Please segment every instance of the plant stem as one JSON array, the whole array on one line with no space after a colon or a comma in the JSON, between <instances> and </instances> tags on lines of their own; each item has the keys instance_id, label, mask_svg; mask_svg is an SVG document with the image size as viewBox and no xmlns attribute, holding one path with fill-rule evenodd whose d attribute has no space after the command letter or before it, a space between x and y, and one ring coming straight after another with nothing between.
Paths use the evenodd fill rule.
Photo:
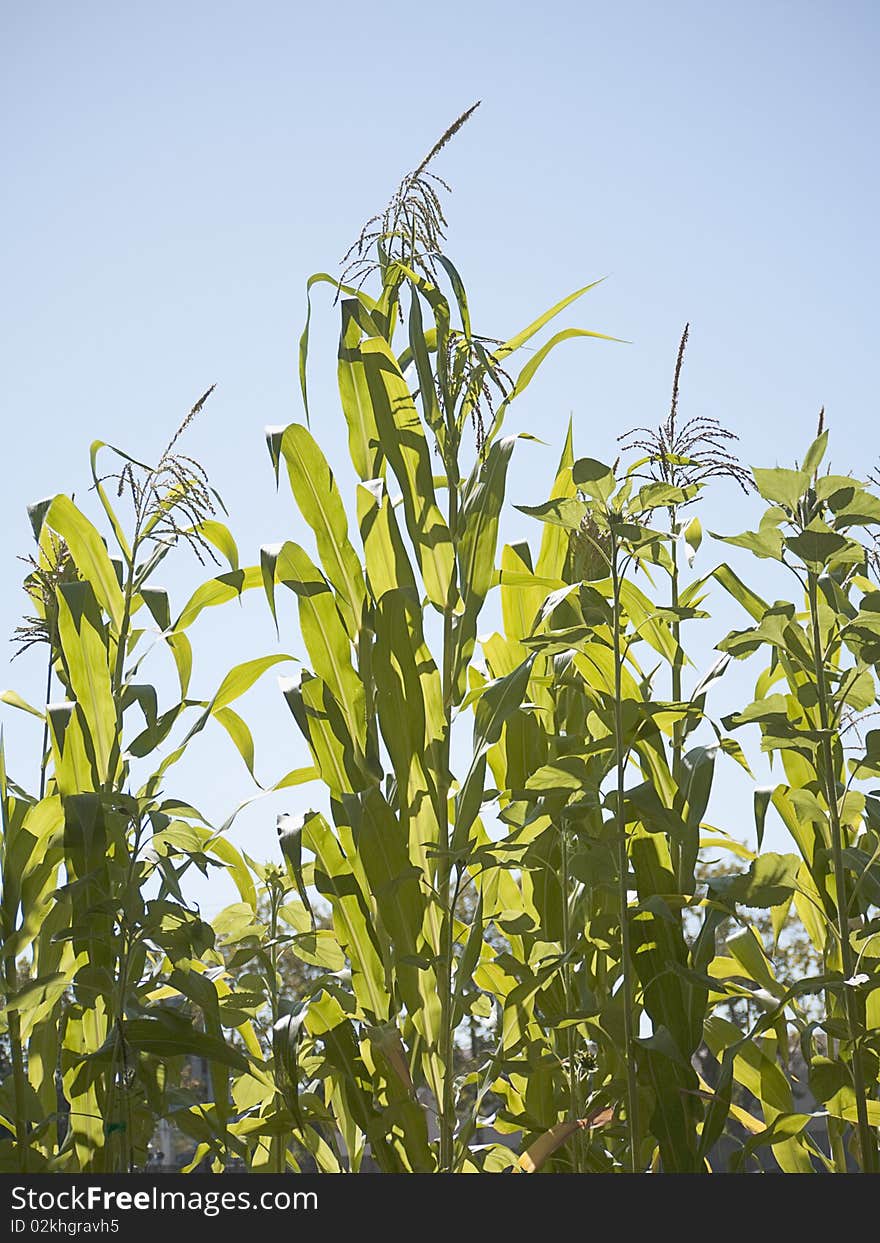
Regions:
<instances>
[{"instance_id":1,"label":"plant stem","mask_svg":"<svg viewBox=\"0 0 880 1243\"><path fill-rule=\"evenodd\" d=\"M108 1117L112 1122L116 1101L116 1058L119 1053L121 1062L126 1119L124 1148L127 1173L134 1173L134 1151L132 1137L132 1117L128 1078L129 1074L128 1054L124 1027L125 1009L133 941L132 932L124 916L120 924L119 936L122 949L117 959L116 980L116 994L112 1018L116 1034L110 1072L111 1078L111 1090L108 1109ZM141 844L141 826L135 829L123 890L123 901L132 884Z\"/></svg>"},{"instance_id":2,"label":"plant stem","mask_svg":"<svg viewBox=\"0 0 880 1243\"><path fill-rule=\"evenodd\" d=\"M49 746L49 722L48 713L46 713L42 738L42 748L40 768L39 799L42 800L45 794L46 780ZM53 671L53 658L52 654L53 648L50 643L49 651L45 697L45 704L47 708L51 698L51 694Z\"/></svg>"},{"instance_id":3,"label":"plant stem","mask_svg":"<svg viewBox=\"0 0 880 1243\"><path fill-rule=\"evenodd\" d=\"M570 891L570 857L567 825L561 827L561 864L562 945L564 957L563 972L563 984L567 1022L565 1034L567 1070L569 1094L569 1121L576 1121L580 1116L580 1101L578 1079L578 1069L575 1064L575 1032L570 1020L573 1004L570 953L571 945ZM578 1131L573 1138L573 1156L575 1173L582 1173L582 1132Z\"/></svg>"},{"instance_id":4,"label":"plant stem","mask_svg":"<svg viewBox=\"0 0 880 1243\"><path fill-rule=\"evenodd\" d=\"M123 615L117 640L117 649L111 681L111 691L116 710L116 732L113 746L111 750L104 787L106 794L112 791L117 765L121 764L122 748L123 716L122 695L126 651L131 621L131 611L133 596L135 561L139 546L139 540L137 530L132 545L131 560L128 567L124 591Z\"/></svg>"},{"instance_id":5,"label":"plant stem","mask_svg":"<svg viewBox=\"0 0 880 1243\"><path fill-rule=\"evenodd\" d=\"M440 1060L443 1067L442 1099L439 1103L439 1170L452 1173L454 1165L454 1141L456 1122L454 1094L453 970L454 918L452 895L452 862L449 856L451 841L449 817L449 777L451 757L451 738L454 679L455 642L452 607L448 603L444 613L442 688L445 728L441 773L438 792L440 831L439 891L442 914L440 958L442 975L440 980L441 998ZM458 489L457 480L447 466L449 501L448 525L454 548L458 517Z\"/></svg>"},{"instance_id":6,"label":"plant stem","mask_svg":"<svg viewBox=\"0 0 880 1243\"><path fill-rule=\"evenodd\" d=\"M847 1159L844 1138L845 1123L834 1117L829 1113L826 1120L826 1131L829 1148L829 1156L836 1166L839 1173L847 1173ZM834 1038L826 1035L828 1056L835 1061L838 1057L837 1042ZM827 948L823 954L822 968L825 975L831 974L833 967L829 960L829 954ZM827 987L824 991L826 1013L831 1013L833 994Z\"/></svg>"},{"instance_id":7,"label":"plant stem","mask_svg":"<svg viewBox=\"0 0 880 1243\"><path fill-rule=\"evenodd\" d=\"M8 1014L8 1028L15 1100L15 1135L21 1173L29 1173L29 1131L26 1113L26 1079L21 1034L20 1015L18 1009L9 1009ZM16 964L13 956L8 956L5 965L5 985L7 998L11 998L17 991L18 985Z\"/></svg>"},{"instance_id":8,"label":"plant stem","mask_svg":"<svg viewBox=\"0 0 880 1243\"><path fill-rule=\"evenodd\" d=\"M828 808L842 972L845 981L854 975L854 963L850 936L841 826L831 739L831 716L819 620L817 578L813 571L808 571L808 592L812 634L812 649L822 738L820 746L821 779ZM865 1079L858 1039L860 1023L853 991L844 984L844 1005L849 1036L852 1047L852 1070L857 1112L857 1121L863 1173L875 1172L876 1164L876 1144L868 1118Z\"/></svg>"},{"instance_id":9,"label":"plant stem","mask_svg":"<svg viewBox=\"0 0 880 1243\"><path fill-rule=\"evenodd\" d=\"M104 796L113 793L117 766L121 762L123 721L122 688L127 643L130 624L136 558L139 547L140 520L138 518L125 580L123 614L117 641L117 652L111 676L111 691L116 713L116 730L103 785ZM124 1028L126 1005L128 963L128 950L127 945L116 958L115 1013L112 1018L116 1034L106 1090L106 1108L108 1120L113 1121L117 1103L116 1067L117 1053L121 1055L123 1077L127 1077L127 1058ZM134 845L129 854L125 885L120 900L124 899L124 895L133 878L140 833L136 831ZM105 1161L109 1158L112 1172L113 1154L105 1151ZM119 934L126 939L130 932L126 929ZM129 1147L132 1138L127 1134ZM131 1152L127 1163L131 1165Z\"/></svg>"},{"instance_id":10,"label":"plant stem","mask_svg":"<svg viewBox=\"0 0 880 1243\"><path fill-rule=\"evenodd\" d=\"M680 703L682 698L682 653L680 637L680 623L677 613L679 606L679 573L678 552L676 536L677 514L675 508L670 508L670 553L672 562L670 602L674 615L670 626L676 650L671 670L671 687L673 703ZM672 762L671 769L676 790L681 792L683 767L683 721L676 719L673 724L671 755ZM684 893L684 878L681 873L683 860L680 844L670 838L670 856L679 893Z\"/></svg>"},{"instance_id":11,"label":"plant stem","mask_svg":"<svg viewBox=\"0 0 880 1243\"><path fill-rule=\"evenodd\" d=\"M634 1060L633 999L630 959L628 861L628 845L624 812L624 788L625 760L623 743L620 578L617 542L612 526L611 571L613 602L614 703L614 729L616 760L616 797L618 888L618 896L621 937L621 961L625 1054L627 1078L627 1106L629 1137L629 1161L631 1173L638 1173L640 1144L637 1078Z\"/></svg>"},{"instance_id":12,"label":"plant stem","mask_svg":"<svg viewBox=\"0 0 880 1243\"><path fill-rule=\"evenodd\" d=\"M270 936L269 959L270 968L269 982L272 1026L273 1030L279 1019L278 990L278 955L277 946L278 924L278 911L281 899L280 894L273 889L270 895ZM286 1167L286 1146L281 1135L273 1135L270 1141L270 1164L273 1173L284 1174ZM276 1066L275 1070L276 1090L283 1099L278 1083L278 1071Z\"/></svg>"}]
</instances>

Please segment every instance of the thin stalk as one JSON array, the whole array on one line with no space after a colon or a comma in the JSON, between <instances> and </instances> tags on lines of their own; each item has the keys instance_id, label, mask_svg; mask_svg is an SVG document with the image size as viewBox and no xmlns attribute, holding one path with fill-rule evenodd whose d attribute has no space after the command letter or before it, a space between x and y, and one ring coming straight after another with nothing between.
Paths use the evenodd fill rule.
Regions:
<instances>
[{"instance_id":1,"label":"thin stalk","mask_svg":"<svg viewBox=\"0 0 880 1243\"><path fill-rule=\"evenodd\" d=\"M8 1030L12 1065L15 1102L15 1135L21 1173L29 1173L29 1131L26 1113L26 1080L21 1032L20 1015L17 1009L10 1009L8 1013ZM8 956L5 965L5 985L7 997L12 997L18 988L17 971L14 956Z\"/></svg>"},{"instance_id":2,"label":"thin stalk","mask_svg":"<svg viewBox=\"0 0 880 1243\"><path fill-rule=\"evenodd\" d=\"M629 1164L631 1173L639 1173L640 1134L637 1081L634 1059L633 992L630 955L628 864L628 845L625 820L623 812L624 796L625 760L623 742L622 700L622 649L620 587L620 571L616 538L612 527L611 566L613 619L612 623L614 662L614 730L616 761L616 801L618 884L618 898L621 935L621 962L624 1020L625 1057L627 1076L627 1105L629 1140Z\"/></svg>"},{"instance_id":3,"label":"thin stalk","mask_svg":"<svg viewBox=\"0 0 880 1243\"><path fill-rule=\"evenodd\" d=\"M45 794L49 745L49 724L48 713L46 713L43 730L39 790L39 799L42 800ZM48 706L51 698L53 667L52 645L50 643L47 665L47 675L45 695L45 705Z\"/></svg>"},{"instance_id":4,"label":"thin stalk","mask_svg":"<svg viewBox=\"0 0 880 1243\"><path fill-rule=\"evenodd\" d=\"M452 1055L453 1051L452 1008L453 975L452 970L453 942L453 921L450 909L451 889L451 871L448 858L450 835L447 815L441 815L441 850L443 854L439 891L443 912L440 961L441 969L441 1013L440 1060L443 1067L443 1082L438 1121L439 1129L439 1164L441 1172L451 1172L453 1157L455 1123L454 1112ZM440 794L444 801L448 801L448 792L444 791Z\"/></svg>"},{"instance_id":5,"label":"thin stalk","mask_svg":"<svg viewBox=\"0 0 880 1243\"><path fill-rule=\"evenodd\" d=\"M571 949L570 872L570 858L568 830L563 824L561 835L562 929L562 945L564 958L563 981L566 1015L570 1016L573 1009L573 994L569 954ZM575 1121L581 1116L578 1070L575 1064L575 1034L569 1018L565 1033L567 1074L569 1095L569 1121ZM582 1132L578 1131L574 1135L573 1152L574 1168L576 1173L582 1172Z\"/></svg>"},{"instance_id":6,"label":"thin stalk","mask_svg":"<svg viewBox=\"0 0 880 1243\"><path fill-rule=\"evenodd\" d=\"M125 1141L125 1156L126 1172L134 1173L134 1151L132 1137L132 1125L131 1102L128 1090L128 1054L124 1028L125 1008L132 951L135 938L124 916L120 926L122 950L117 959L116 990L113 1019L116 1035L110 1071L110 1084L111 1088L107 1113L112 1122L115 1108L116 1082L116 1059L119 1054L122 1069L126 1118ZM128 892L133 881L141 844L141 826L135 830L123 890L123 896Z\"/></svg>"},{"instance_id":7,"label":"thin stalk","mask_svg":"<svg viewBox=\"0 0 880 1243\"><path fill-rule=\"evenodd\" d=\"M675 508L670 508L670 551L672 563L672 571L670 577L670 601L673 614L671 628L676 650L671 670L671 688L673 702L680 703L682 699L682 653L680 635L680 623L677 613L679 606L679 566L676 534L677 514ZM683 722L677 719L673 724L671 755L671 770L676 789L681 791L683 768ZM679 892L684 892L684 879L681 874L682 854L679 842L670 839L669 844L671 860Z\"/></svg>"},{"instance_id":8,"label":"thin stalk","mask_svg":"<svg viewBox=\"0 0 880 1243\"><path fill-rule=\"evenodd\" d=\"M116 709L116 734L111 752L105 784L105 792L111 792L117 765L120 761L122 752L123 709L122 704L122 689L126 651L131 621L131 612L134 584L135 562L139 545L139 531L136 530L132 545L131 559L128 566L124 590L123 611L122 620L117 640L117 649L111 681L111 691Z\"/></svg>"},{"instance_id":9,"label":"thin stalk","mask_svg":"<svg viewBox=\"0 0 880 1243\"><path fill-rule=\"evenodd\" d=\"M124 1143L123 1142L125 1172L130 1174L134 1172L134 1154L132 1136L132 1115L129 1088L129 1067L128 1052L124 1026L124 1001L127 989L129 963L132 945L129 930L124 929L124 951L119 973L117 1009L114 1019L116 1037L111 1065L111 1080L115 1094L116 1074L116 1058L118 1053L121 1065L125 1120ZM107 1117L112 1120L115 1096ZM112 1166L112 1151L110 1155Z\"/></svg>"},{"instance_id":10,"label":"thin stalk","mask_svg":"<svg viewBox=\"0 0 880 1243\"><path fill-rule=\"evenodd\" d=\"M836 1167L838 1173L847 1173L847 1158L844 1137L845 1124L828 1113L826 1121L826 1131L829 1148L829 1155ZM837 1047L838 1043L833 1037L827 1036L827 1051L830 1058L836 1060L838 1053ZM832 969L827 948L823 955L823 974L829 975ZM831 1013L833 994L829 989L824 989L826 1013Z\"/></svg>"},{"instance_id":11,"label":"thin stalk","mask_svg":"<svg viewBox=\"0 0 880 1243\"><path fill-rule=\"evenodd\" d=\"M808 592L812 634L812 650L822 739L820 747L821 761L821 778L828 807L836 907L843 979L850 979L854 973L854 962L850 936L841 826L831 740L831 713L825 671L825 660L819 623L817 576L811 570L808 574ZM874 1172L876 1165L876 1144L868 1118L865 1079L858 1039L860 1023L852 990L844 986L844 1003L847 1026L852 1049L852 1070L857 1112L857 1125L864 1173Z\"/></svg>"},{"instance_id":12,"label":"thin stalk","mask_svg":"<svg viewBox=\"0 0 880 1243\"><path fill-rule=\"evenodd\" d=\"M454 1097L453 966L454 933L453 929L452 862L449 856L451 837L448 810L454 668L454 648L453 613L449 604L444 610L442 687L445 728L441 776L439 784L440 842L441 857L438 889L443 916L441 931L441 1009L440 1060L443 1067L442 1099L439 1103L439 1167L441 1172L452 1172L454 1165L454 1141L456 1122ZM448 523L454 546L458 517L458 483L447 468L449 504Z\"/></svg>"},{"instance_id":13,"label":"thin stalk","mask_svg":"<svg viewBox=\"0 0 880 1243\"><path fill-rule=\"evenodd\" d=\"M111 691L116 713L116 729L104 784L104 794L110 794L113 790L116 770L121 759L123 722L122 689L126 651L130 624L136 559L139 548L141 519L138 515L126 574L122 620L118 636L116 656L111 674ZM116 1029L116 1038L107 1087L107 1115L112 1120L116 1107L116 1053L121 1054L123 1074L125 1076L127 1059L123 1024L126 1005L128 954L127 948L117 960L115 1012L113 1019ZM134 847L129 856L125 889L132 881L140 836L136 834ZM123 934L127 937L130 933L126 927Z\"/></svg>"},{"instance_id":14,"label":"thin stalk","mask_svg":"<svg viewBox=\"0 0 880 1243\"><path fill-rule=\"evenodd\" d=\"M270 968L269 979L270 1002L273 1030L279 1019L278 988L278 953L277 946L278 924L278 912L280 901L280 894L273 889L270 895L270 932L269 961ZM273 1173L284 1174L286 1167L286 1146L283 1136L273 1135L270 1142L270 1166ZM280 1091L278 1087L276 1067L276 1091Z\"/></svg>"}]
</instances>

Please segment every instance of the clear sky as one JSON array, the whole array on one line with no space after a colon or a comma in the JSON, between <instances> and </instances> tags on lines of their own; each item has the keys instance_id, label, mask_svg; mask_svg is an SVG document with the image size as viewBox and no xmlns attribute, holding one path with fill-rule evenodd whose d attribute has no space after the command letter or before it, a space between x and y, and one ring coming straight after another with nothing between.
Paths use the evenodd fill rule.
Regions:
<instances>
[{"instance_id":1,"label":"clear sky","mask_svg":"<svg viewBox=\"0 0 880 1243\"><path fill-rule=\"evenodd\" d=\"M740 435L743 459L754 465L790 464L812 437L819 405L827 406L837 469L864 472L878 460L878 121L880 9L868 2L685 3L405 4L185 3L35 3L0 9L3 170L2 372L4 469L0 503L0 635L10 634L24 605L16 555L28 549L27 502L64 489L85 499L89 442L98 437L140 456L155 456L183 413L212 381L218 388L187 442L226 499L245 562L254 561L261 543L303 535L286 493L276 498L261 428L300 419L295 356L308 273L334 267L359 229L455 116L477 98L483 106L436 166L453 185L448 249L465 277L478 331L508 336L564 293L598 276L610 277L566 321L624 336L631 344L578 343L561 347L510 419L510 429L536 432L552 446L521 445L510 485L513 502L537 503L546 496L567 418L573 414L579 453L612 459L619 432L664 418L678 337L686 319L692 326L681 413L715 415ZM224 610L196 630L195 690L207 697L229 663L277 648L265 605L254 599L242 610ZM249 780L226 738L215 735L190 756L174 789L220 818L249 792ZM241 707L255 726L265 781L307 759L271 676ZM312 426L345 481L343 425L335 399L334 312L319 296ZM292 792L257 805L241 819L235 838L258 856L273 852L275 810L300 808L310 794ZM3 710L12 769L23 782L32 779L38 735L28 719ZM756 510L723 485L705 503L703 525L727 532L751 524ZM0 674L0 681L40 699L40 662L27 656ZM167 580L180 600L197 571L182 554ZM724 609L699 643L706 651L737 618ZM734 830L749 832L750 800L742 788L729 802L746 818ZM513 517L506 538L537 534L523 517ZM299 652L289 612L281 651Z\"/></svg>"}]
</instances>

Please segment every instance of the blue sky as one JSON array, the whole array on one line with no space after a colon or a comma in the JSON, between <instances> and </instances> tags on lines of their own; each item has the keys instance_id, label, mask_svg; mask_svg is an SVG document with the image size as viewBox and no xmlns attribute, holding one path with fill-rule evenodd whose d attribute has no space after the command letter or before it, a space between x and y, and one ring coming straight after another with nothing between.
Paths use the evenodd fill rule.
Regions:
<instances>
[{"instance_id":1,"label":"blue sky","mask_svg":"<svg viewBox=\"0 0 880 1243\"><path fill-rule=\"evenodd\" d=\"M511 478L511 500L529 504L544 500L569 414L580 453L613 459L619 432L664 418L678 337L685 319L692 325L681 413L715 415L739 434L743 459L753 464L789 463L811 439L819 406L827 406L836 468L864 473L878 458L876 361L879 179L876 157L878 9L869 3L548 3L536 9L494 3L418 5L160 3L145 6L102 3L7 5L0 16L4 147L2 357L6 467L0 501L0 634L9 635L23 606L16 555L28 549L27 502L62 489L85 499L89 442L98 437L150 458L208 383L219 387L187 442L224 496L245 562L255 560L260 544L303 534L287 494L276 496L261 428L301 418L295 360L308 273L334 267L361 226L455 115L478 98L483 106L436 166L453 185L448 248L467 282L477 328L505 337L567 291L601 275L609 277L566 321L625 337L630 344L579 343L561 347L510 418L510 430L531 430L551 446L523 445ZM196 690L207 695L231 663L277 647L265 605L254 600L211 618L196 633ZM220 819L250 788L230 744L215 736L189 757L175 788ZM335 393L333 309L319 297L312 380L314 429L345 482L345 447ZM264 780L306 761L305 752L270 677L242 706L257 734ZM261 802L241 819L235 838L258 856L273 852L275 810L297 810L309 794ZM723 484L705 501L703 526L728 531L751 524L755 508ZM26 782L35 767L36 732L25 718L3 711L12 770ZM0 677L34 699L41 697L39 661L23 657ZM703 656L738 618L724 607L695 646ZM180 600L198 573L183 553L166 578ZM729 802L749 832L749 791L731 784ZM537 533L514 514L504 532L508 539ZM288 612L281 649L296 655L298 642Z\"/></svg>"}]
</instances>

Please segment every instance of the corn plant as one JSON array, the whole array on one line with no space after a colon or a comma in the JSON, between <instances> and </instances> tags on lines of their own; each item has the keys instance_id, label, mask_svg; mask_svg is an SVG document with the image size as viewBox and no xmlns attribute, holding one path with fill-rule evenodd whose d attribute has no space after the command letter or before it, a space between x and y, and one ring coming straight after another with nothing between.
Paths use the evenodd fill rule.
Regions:
<instances>
[{"instance_id":1,"label":"corn plant","mask_svg":"<svg viewBox=\"0 0 880 1243\"><path fill-rule=\"evenodd\" d=\"M572 915L578 913L581 962L592 945L593 980L585 979L581 995L592 996L592 1010L569 1018L569 1044L597 1038L606 1093L624 1106L626 1165L635 1173L657 1145L665 1168L691 1169L698 1165L695 1110L686 1094L697 1086L694 1073L683 1069L701 1041L705 999L688 971L711 952L711 931L696 945L693 964L678 923L680 906L692 896L693 886L677 895L671 851L685 858L692 878L714 761L714 751L700 747L683 759L687 781L677 787L670 766L666 737L677 739L700 718L701 702L657 702L651 678L636 658L639 643L674 669L682 661L676 626L695 611L686 593L674 608L655 606L634 581L633 570L661 567L673 573L666 532L651 525L653 517L694 498L698 484L679 486L659 480L639 484L637 464L618 479L612 469L592 459L572 460L569 452L551 500L527 511L563 534L556 542L556 570L568 581L545 601L519 641L554 657L548 688L554 712L543 748L546 758L522 783L535 801L534 810L555 822L561 868L548 858L549 872L561 871L566 940L570 937ZM642 1096L653 1096L652 1141L641 1128ZM653 1036L639 1038L641 1012L651 1018ZM546 538L537 573L548 569L551 544ZM627 784L630 770L641 778L635 786ZM638 906L630 910L630 891L637 892Z\"/></svg>"},{"instance_id":2,"label":"corn plant","mask_svg":"<svg viewBox=\"0 0 880 1243\"><path fill-rule=\"evenodd\" d=\"M725 539L781 566L799 588L798 599L768 604L736 583L734 593L752 616L753 626L731 633L719 646L737 660L767 650L771 661L758 680L755 701L730 719L731 726L759 725L762 751L780 759L785 779L756 802L759 830L771 801L793 838L799 854L777 858L780 909L787 911L792 899L824 964L824 975L800 981L792 990L779 989L759 956L755 976L771 993L770 1015L759 1025L766 1028L799 994L824 993L824 1013L819 1020L799 1022L800 1045L808 1071L810 1088L827 1112L827 1151L817 1154L833 1171L847 1172L846 1134L851 1134L851 1157L865 1173L877 1170L878 1078L877 1013L872 966L876 956L873 906L877 899L876 800L863 786L877 771L877 734L861 725L875 708L877 647L875 534L880 518L880 504L868 486L851 476L821 470L829 433L821 429L798 468L753 471L756 487L768 505L757 530Z\"/></svg>"},{"instance_id":3,"label":"corn plant","mask_svg":"<svg viewBox=\"0 0 880 1243\"><path fill-rule=\"evenodd\" d=\"M451 1171L481 1163L457 1134L456 1033L470 1012L493 996L479 972L492 973L485 933L493 912L484 893L482 807L486 797L486 755L525 693L533 658L528 654L510 671L471 690L468 683L481 609L497 577L495 558L507 468L517 437L500 435L503 417L552 348L564 339L600 335L569 327L538 348L515 378L508 373L515 354L589 287L576 291L506 342L473 331L463 282L450 260L436 249L441 224L425 162L406 180L394 201L395 228L379 230L359 271L379 283L378 296L327 277L340 300L339 392L357 484L356 519L361 551L356 551L342 497L326 458L305 423L268 431L274 470L285 464L299 510L313 532L319 563L292 541L262 549L263 579L274 616L278 586L287 586L297 597L300 630L310 665L284 692L329 797L330 816L311 812L284 839L288 859L314 858L314 887L332 906L334 928L351 967L351 987L344 997L326 988L310 999L301 1031L322 1043L326 1092L354 1168L368 1142L372 1157L384 1170ZM455 725L466 701L476 709L472 750L456 779ZM481 893L470 928L460 918L462 895L472 885ZM302 344L303 390L308 346L308 326Z\"/></svg>"},{"instance_id":4,"label":"corn plant","mask_svg":"<svg viewBox=\"0 0 880 1243\"><path fill-rule=\"evenodd\" d=\"M31 795L3 775L3 943L5 998L13 1065L14 1140L3 1159L11 1168L116 1171L142 1166L156 1118L171 1108L178 1075L186 1055L206 1056L212 1065L215 1126L225 1128L229 1069L246 1067L246 1058L224 1038L216 1019L215 989L205 975L215 931L185 898L180 884L189 867L229 866L237 880L252 889L246 866L234 846L210 827L192 805L167 789L174 765L209 721L217 719L240 745L243 724L230 706L279 656L259 658L235 667L208 701L191 698L192 649L187 632L200 613L259 582L259 569L240 570L232 535L214 515L216 500L199 465L177 449L178 438L202 407L204 395L153 468L111 448L116 465L109 474L99 472L102 443L92 446L92 483L116 547L115 559L86 513L63 494L31 508L37 548L26 586L35 610L17 634L23 646L45 651L51 700L35 708L10 691L3 700L36 716L44 725L38 794ZM231 559L230 570L200 585L176 618L154 572L176 545L187 545L203 561L215 546ZM160 712L157 687L142 678L144 663L157 647L171 653L181 698ZM162 756L160 748L188 715L191 724ZM130 510L129 525L110 499L111 483Z\"/></svg>"}]
</instances>

